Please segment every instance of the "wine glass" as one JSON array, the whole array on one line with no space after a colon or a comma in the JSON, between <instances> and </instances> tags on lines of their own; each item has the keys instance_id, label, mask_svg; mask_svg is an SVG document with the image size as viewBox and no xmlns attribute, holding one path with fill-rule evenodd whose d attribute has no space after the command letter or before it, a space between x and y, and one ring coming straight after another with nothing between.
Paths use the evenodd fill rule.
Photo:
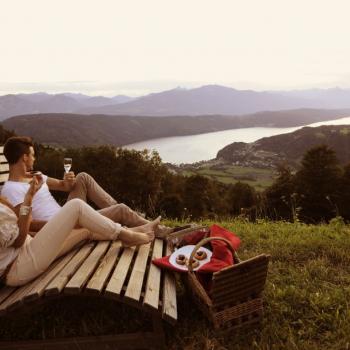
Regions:
<instances>
[{"instance_id":1,"label":"wine glass","mask_svg":"<svg viewBox=\"0 0 350 350\"><path fill-rule=\"evenodd\" d=\"M72 158L64 158L64 167L65 173L68 173L70 170L72 166Z\"/></svg>"}]
</instances>

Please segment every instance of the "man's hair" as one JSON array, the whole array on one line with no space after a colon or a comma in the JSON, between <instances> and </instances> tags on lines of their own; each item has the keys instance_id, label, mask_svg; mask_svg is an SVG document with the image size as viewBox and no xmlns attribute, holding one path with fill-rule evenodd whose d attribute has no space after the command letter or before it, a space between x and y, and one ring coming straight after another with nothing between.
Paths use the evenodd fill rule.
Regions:
<instances>
[{"instance_id":1,"label":"man's hair","mask_svg":"<svg viewBox=\"0 0 350 350\"><path fill-rule=\"evenodd\" d=\"M5 143L3 152L7 160L10 165L17 163L20 158L25 154L29 154L30 152L30 147L34 147L34 143L30 137L23 136L19 137L15 136L16 137L10 137Z\"/></svg>"}]
</instances>

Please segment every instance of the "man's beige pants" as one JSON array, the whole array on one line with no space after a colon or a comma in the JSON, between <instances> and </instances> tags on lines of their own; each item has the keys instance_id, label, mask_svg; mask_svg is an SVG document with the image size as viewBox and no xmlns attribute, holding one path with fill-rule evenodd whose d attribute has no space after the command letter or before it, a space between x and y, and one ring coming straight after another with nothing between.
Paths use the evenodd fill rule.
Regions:
<instances>
[{"instance_id":1,"label":"man's beige pants","mask_svg":"<svg viewBox=\"0 0 350 350\"><path fill-rule=\"evenodd\" d=\"M149 222L123 203L119 203L105 191L101 187L88 173L79 173L76 177L76 182L74 188L70 193L67 200L68 201L74 198L78 198L86 202L90 200L96 204L98 208L100 208L99 212L103 215L113 220L113 221L129 227L135 227Z\"/></svg>"}]
</instances>

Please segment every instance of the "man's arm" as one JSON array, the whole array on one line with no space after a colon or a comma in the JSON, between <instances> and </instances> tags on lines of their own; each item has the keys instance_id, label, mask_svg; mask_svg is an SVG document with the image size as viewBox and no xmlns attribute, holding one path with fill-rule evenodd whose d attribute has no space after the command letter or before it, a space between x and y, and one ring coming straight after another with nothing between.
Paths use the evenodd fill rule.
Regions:
<instances>
[{"instance_id":1,"label":"man's arm","mask_svg":"<svg viewBox=\"0 0 350 350\"><path fill-rule=\"evenodd\" d=\"M48 177L46 182L48 187L50 190L59 191L70 192L73 188L75 184L75 176L74 172L68 172L70 173L65 173L64 176L63 180L61 180L53 178Z\"/></svg>"}]
</instances>

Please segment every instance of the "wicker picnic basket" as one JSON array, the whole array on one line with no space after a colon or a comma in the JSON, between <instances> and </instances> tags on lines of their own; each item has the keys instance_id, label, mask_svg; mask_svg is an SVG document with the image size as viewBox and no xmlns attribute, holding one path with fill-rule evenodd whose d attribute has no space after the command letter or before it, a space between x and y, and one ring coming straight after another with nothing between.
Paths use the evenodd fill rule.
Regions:
<instances>
[{"instance_id":1,"label":"wicker picnic basket","mask_svg":"<svg viewBox=\"0 0 350 350\"><path fill-rule=\"evenodd\" d=\"M224 331L255 323L261 320L263 312L263 307L262 294L265 284L267 275L269 256L264 254L255 257L244 261L240 261L230 242L224 238L220 237L210 237L203 239L196 245L191 254L189 261L189 272L187 275L188 286L197 304L202 311L213 324L215 329ZM235 264L212 274L212 285L209 293L204 289L192 267L193 259L198 249L213 240L224 241L233 254Z\"/></svg>"}]
</instances>

